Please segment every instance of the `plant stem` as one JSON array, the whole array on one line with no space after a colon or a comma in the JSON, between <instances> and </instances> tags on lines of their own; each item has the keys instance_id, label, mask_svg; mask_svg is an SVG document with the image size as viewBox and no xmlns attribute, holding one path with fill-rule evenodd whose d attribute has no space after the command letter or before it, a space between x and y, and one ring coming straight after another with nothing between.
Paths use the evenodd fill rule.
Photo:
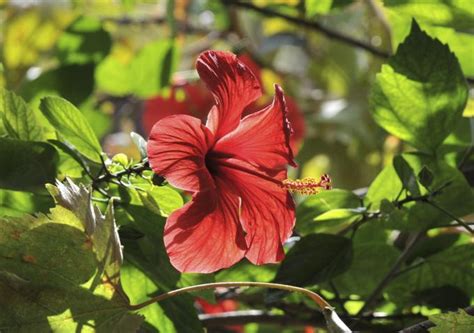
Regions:
<instances>
[{"instance_id":1,"label":"plant stem","mask_svg":"<svg viewBox=\"0 0 474 333\"><path fill-rule=\"evenodd\" d=\"M330 304L323 298L319 295L309 290L299 287L275 283L255 282L219 282L217 283L210 283L191 286L170 291L154 297L142 303L134 305L129 305L129 309L134 310L138 310L151 304L165 300L172 297L191 292L217 288L220 287L258 287L278 289L293 292L297 292L305 295L309 297L323 310L327 308L332 308Z\"/></svg>"},{"instance_id":2,"label":"plant stem","mask_svg":"<svg viewBox=\"0 0 474 333\"><path fill-rule=\"evenodd\" d=\"M118 172L114 174L108 172L104 174L101 175L93 180L93 184L98 184L102 182L107 182L113 180L120 180L123 176L127 176L133 174L139 174L143 172L143 171L150 170L150 167L148 162L146 162L142 164L138 164Z\"/></svg>"},{"instance_id":3,"label":"plant stem","mask_svg":"<svg viewBox=\"0 0 474 333\"><path fill-rule=\"evenodd\" d=\"M341 308L341 310L344 314L344 315L348 316L349 314L346 309L344 305L345 303L343 299L341 298L340 294L333 281L329 281L329 285L331 288L331 290L334 294L334 301L338 303L338 304Z\"/></svg>"},{"instance_id":4,"label":"plant stem","mask_svg":"<svg viewBox=\"0 0 474 333\"><path fill-rule=\"evenodd\" d=\"M229 5L249 9L268 17L276 17L281 18L287 21L310 29L321 33L328 37L354 47L367 51L375 56L386 59L391 56L390 52L377 48L366 42L357 39L326 27L317 21L296 17L282 13L266 8L257 6L248 1L230 0L221 0L224 5ZM474 84L474 77L466 77L466 81L471 84Z\"/></svg>"},{"instance_id":5,"label":"plant stem","mask_svg":"<svg viewBox=\"0 0 474 333\"><path fill-rule=\"evenodd\" d=\"M201 322L206 328L221 327L231 325L241 325L249 323L264 323L285 326L291 325L296 326L311 326L321 328L326 328L324 317L318 313L316 314L320 316L314 316L302 319L296 316L286 315L276 315L260 310L242 310L240 311L233 311L221 313L207 314L200 314L199 318Z\"/></svg>"},{"instance_id":6,"label":"plant stem","mask_svg":"<svg viewBox=\"0 0 474 333\"><path fill-rule=\"evenodd\" d=\"M426 203L437 209L442 212L446 215L453 219L455 221L460 225L462 226L468 231L472 234L474 234L474 229L470 227L470 225L461 219L457 217L442 207L433 202L428 200Z\"/></svg>"},{"instance_id":7,"label":"plant stem","mask_svg":"<svg viewBox=\"0 0 474 333\"><path fill-rule=\"evenodd\" d=\"M387 58L391 55L383 50L376 48L369 44L337 31L332 30L313 20L308 20L291 16L262 7L257 6L247 1L229 0L223 0L223 4L249 9L259 13L265 16L282 18L289 22L297 24L319 32L330 38L337 40L357 48L363 49L381 58Z\"/></svg>"},{"instance_id":8,"label":"plant stem","mask_svg":"<svg viewBox=\"0 0 474 333\"><path fill-rule=\"evenodd\" d=\"M410 254L414 247L417 243L422 237L425 233L425 230L416 233L400 255L395 262L390 270L382 280L373 291L366 301L364 305L357 314L358 317L361 317L367 311L371 308L373 304L380 295L385 288L392 280L395 277L403 263Z\"/></svg>"}]
</instances>

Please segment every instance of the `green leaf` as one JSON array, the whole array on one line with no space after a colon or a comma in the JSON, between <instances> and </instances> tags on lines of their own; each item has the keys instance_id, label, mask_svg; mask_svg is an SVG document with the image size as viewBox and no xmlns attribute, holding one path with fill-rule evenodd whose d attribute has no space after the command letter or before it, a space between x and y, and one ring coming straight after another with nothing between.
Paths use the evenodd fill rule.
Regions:
<instances>
[{"instance_id":1,"label":"green leaf","mask_svg":"<svg viewBox=\"0 0 474 333\"><path fill-rule=\"evenodd\" d=\"M409 263L415 260L420 258L425 259L430 256L445 250L455 244L458 240L460 235L458 234L441 234L434 236L425 238L418 242L414 247L412 251L405 261Z\"/></svg>"},{"instance_id":2,"label":"green leaf","mask_svg":"<svg viewBox=\"0 0 474 333\"><path fill-rule=\"evenodd\" d=\"M111 40L110 36L103 28L100 20L90 17L82 16L72 23L64 32L59 39L57 45L59 58L61 63L74 64L82 64L90 62L98 63L101 60L109 53L111 46Z\"/></svg>"},{"instance_id":3,"label":"green leaf","mask_svg":"<svg viewBox=\"0 0 474 333\"><path fill-rule=\"evenodd\" d=\"M153 186L144 193L138 190L137 192L144 206L148 208L156 214L166 217L170 214L175 210L179 208L183 205L183 200L180 194L176 191L169 187L165 186Z\"/></svg>"},{"instance_id":4,"label":"green leaf","mask_svg":"<svg viewBox=\"0 0 474 333\"><path fill-rule=\"evenodd\" d=\"M372 112L377 123L389 132L422 150L433 152L443 141L455 127L462 116L462 112L467 100L467 86L462 71L456 58L451 52L448 47L437 40L430 37L420 29L417 23L413 21L411 33L404 42L399 46L395 55L391 57L387 65L382 66L382 71L378 74L370 96Z\"/></svg>"},{"instance_id":5,"label":"green leaf","mask_svg":"<svg viewBox=\"0 0 474 333\"><path fill-rule=\"evenodd\" d=\"M424 21L434 25L453 27L457 29L464 30L471 28L474 23L474 11L472 5L467 1L455 1L433 0L428 1L410 0L384 0L384 6L397 13L398 14L410 17L414 17L418 20Z\"/></svg>"},{"instance_id":6,"label":"green leaf","mask_svg":"<svg viewBox=\"0 0 474 333\"><path fill-rule=\"evenodd\" d=\"M391 268L400 253L396 248L387 244L387 235L380 225L375 224L376 220L371 223L366 224L359 228L353 240L353 259L350 268L341 275L332 281L339 292L344 295L349 295L353 294L362 296L366 296L370 294Z\"/></svg>"},{"instance_id":7,"label":"green leaf","mask_svg":"<svg viewBox=\"0 0 474 333\"><path fill-rule=\"evenodd\" d=\"M46 97L41 100L40 109L45 116L49 121L57 130L65 140L75 147L81 154L93 161L100 163L101 146L90 125L80 111L73 105L64 99L57 97Z\"/></svg>"},{"instance_id":8,"label":"green leaf","mask_svg":"<svg viewBox=\"0 0 474 333\"><path fill-rule=\"evenodd\" d=\"M456 216L463 216L472 212L474 205L474 199L471 189L464 176L455 168L440 160L436 160L426 155L414 154L403 154L402 156L417 175L424 166L427 166L433 173L435 177L430 188L434 190L446 185L446 187L443 191L431 199L436 204ZM420 230L427 227L431 227L448 223L453 219L427 203L418 201L405 204L402 208L394 210L399 213L393 215L399 219L387 223L385 227L406 230ZM371 184L365 199L366 205L370 205L371 209L379 209L383 200L395 201L403 186L393 166L394 165L387 165ZM428 193L427 188L420 189L420 194L424 195ZM399 200L406 198L405 193L399 196Z\"/></svg>"},{"instance_id":9,"label":"green leaf","mask_svg":"<svg viewBox=\"0 0 474 333\"><path fill-rule=\"evenodd\" d=\"M58 173L57 178L62 179L69 177L77 179L82 177L84 172L85 172L84 167L86 163L80 154L80 153L73 149L69 146L61 141L55 140L47 140L50 144L54 145L59 155L58 169Z\"/></svg>"},{"instance_id":10,"label":"green leaf","mask_svg":"<svg viewBox=\"0 0 474 333\"><path fill-rule=\"evenodd\" d=\"M474 62L472 62L472 46L474 42L474 35L467 33L457 31L451 28L439 26L434 26L419 19L416 15L415 17L422 28L424 30L433 37L437 38L442 42L448 44L450 48L456 55L460 63L462 69L465 75L470 76L474 75ZM413 16L403 15L396 11L391 9L386 9L387 17L390 23L393 32L392 34L392 42L394 50L400 42L402 42L409 33L411 23Z\"/></svg>"},{"instance_id":11,"label":"green leaf","mask_svg":"<svg viewBox=\"0 0 474 333\"><path fill-rule=\"evenodd\" d=\"M48 143L23 141L4 138L0 138L0 156L5 157L0 164L0 188L15 190L35 190L42 189L45 183L54 182L57 173L58 155L55 149Z\"/></svg>"},{"instance_id":12,"label":"green leaf","mask_svg":"<svg viewBox=\"0 0 474 333\"><path fill-rule=\"evenodd\" d=\"M472 333L474 329L474 316L467 314L464 310L460 310L457 312L452 312L437 314L429 316L429 320L433 322L437 326L429 329L429 333L444 333L448 332L455 333Z\"/></svg>"},{"instance_id":13,"label":"green leaf","mask_svg":"<svg viewBox=\"0 0 474 333\"><path fill-rule=\"evenodd\" d=\"M146 323L152 326L156 331L163 332L184 332L187 330L195 332L200 332L202 329L198 322L192 320L183 322L177 320L175 324L172 320L173 315L169 313L170 308L168 308L166 303L170 304L169 300L162 303L155 303L138 311L138 314L144 316ZM130 298L132 304L137 304L145 301L149 299L151 295L156 295L160 293L160 288L145 274L136 267L130 264L125 264L121 270L121 278L123 287L125 291ZM188 305L187 310L191 309Z\"/></svg>"},{"instance_id":14,"label":"green leaf","mask_svg":"<svg viewBox=\"0 0 474 333\"><path fill-rule=\"evenodd\" d=\"M311 18L317 15L322 15L327 14L330 10L332 6L333 0L305 0L304 5L305 5L306 15L307 17Z\"/></svg>"},{"instance_id":15,"label":"green leaf","mask_svg":"<svg viewBox=\"0 0 474 333\"><path fill-rule=\"evenodd\" d=\"M418 177L420 184L427 188L432 184L434 177L433 173L430 170L427 166L423 166L421 170L418 174Z\"/></svg>"},{"instance_id":16,"label":"green leaf","mask_svg":"<svg viewBox=\"0 0 474 333\"><path fill-rule=\"evenodd\" d=\"M87 120L97 137L100 139L112 131L113 123L111 119L110 115L106 114L102 109L97 106L97 101L93 97L88 99L83 103L78 106L84 116Z\"/></svg>"},{"instance_id":17,"label":"green leaf","mask_svg":"<svg viewBox=\"0 0 474 333\"><path fill-rule=\"evenodd\" d=\"M306 235L318 231L327 230L337 225L338 221L334 223L326 218L340 214L345 215L346 220L338 220L341 222L351 220L353 216L358 216L357 209L361 207L361 199L352 192L338 189L333 189L333 190L321 192L317 195L309 197L298 206L296 211L297 219L296 230L302 235ZM325 213L330 212L331 210L335 211L325 216ZM327 225L324 221L328 222Z\"/></svg>"},{"instance_id":18,"label":"green leaf","mask_svg":"<svg viewBox=\"0 0 474 333\"><path fill-rule=\"evenodd\" d=\"M411 195L416 196L420 196L420 190L417 181L416 177L413 170L403 157L402 155L396 155L393 161L393 165L396 172L398 176L402 182L404 188L409 191Z\"/></svg>"},{"instance_id":19,"label":"green leaf","mask_svg":"<svg viewBox=\"0 0 474 333\"><path fill-rule=\"evenodd\" d=\"M442 156L445 161L454 167L458 165L464 159L465 153L471 145L471 137L474 136L474 119L470 118L463 118L459 123L457 127L446 139L443 143L439 150L439 155L437 156ZM471 121L473 125L471 130Z\"/></svg>"},{"instance_id":20,"label":"green leaf","mask_svg":"<svg viewBox=\"0 0 474 333\"><path fill-rule=\"evenodd\" d=\"M94 64L86 64L82 65L72 64L70 65L64 65L60 67L43 73L37 78L31 81L26 82L20 89L20 94L28 101L36 100L41 97L55 95L60 96L77 105L83 103L92 93L94 86Z\"/></svg>"},{"instance_id":21,"label":"green leaf","mask_svg":"<svg viewBox=\"0 0 474 333\"><path fill-rule=\"evenodd\" d=\"M275 276L278 266L270 264L256 266L247 261L241 261L233 266L229 268L219 271L216 275L216 281L247 281L266 282L270 282Z\"/></svg>"},{"instance_id":22,"label":"green leaf","mask_svg":"<svg viewBox=\"0 0 474 333\"><path fill-rule=\"evenodd\" d=\"M8 190L2 189L4 190L0 190L0 216L6 216L17 217L21 216L25 214L31 214L41 212L45 212L49 210L52 206L53 202L50 197L45 195L35 194L28 192L24 192Z\"/></svg>"},{"instance_id":23,"label":"green leaf","mask_svg":"<svg viewBox=\"0 0 474 333\"><path fill-rule=\"evenodd\" d=\"M107 332L121 330L136 330L143 319L128 310L128 299L116 290L121 290L118 274L121 259L120 248L115 227L112 204L104 217L97 208L89 206L87 212L94 211L93 222L79 219L86 215L79 210L86 206L86 201L90 202L90 193L84 188L70 182L65 185L57 183L59 187L50 186L50 190L54 192L59 205L52 209L49 215L25 216L20 218L2 219L0 223L0 299L0 329L8 331L78 331L86 325L98 332ZM76 201L82 202L76 207Z\"/></svg>"},{"instance_id":24,"label":"green leaf","mask_svg":"<svg viewBox=\"0 0 474 333\"><path fill-rule=\"evenodd\" d=\"M320 232L335 233L343 229L358 219L362 217L362 213L364 212L365 208L342 208L340 209L333 209L322 214L314 218L313 232Z\"/></svg>"},{"instance_id":25,"label":"green leaf","mask_svg":"<svg viewBox=\"0 0 474 333\"><path fill-rule=\"evenodd\" d=\"M387 290L388 299L398 304L406 304L411 301L417 292L431 288L436 288L448 285L459 288L468 295L474 294L474 248L472 244L467 244L451 247L446 250L430 256L419 266L410 270L396 278L391 284Z\"/></svg>"},{"instance_id":26,"label":"green leaf","mask_svg":"<svg viewBox=\"0 0 474 333\"><path fill-rule=\"evenodd\" d=\"M2 89L0 96L0 114L3 119L4 125L8 133L12 138L27 141L41 141L45 139L42 128L39 124L35 111L29 107L27 103L23 99L12 92Z\"/></svg>"},{"instance_id":27,"label":"green leaf","mask_svg":"<svg viewBox=\"0 0 474 333\"><path fill-rule=\"evenodd\" d=\"M95 75L97 84L99 89L112 95L121 96L132 94L143 98L150 97L159 93L161 89L169 84L170 75L177 62L177 51L175 43L171 40L162 40L146 44L130 62L125 63L114 54L109 55L98 65Z\"/></svg>"},{"instance_id":28,"label":"green leaf","mask_svg":"<svg viewBox=\"0 0 474 333\"><path fill-rule=\"evenodd\" d=\"M132 304L139 304L149 299L151 295L157 294L158 288L154 282L141 271L133 265L125 264L121 270L121 279L124 290L129 297ZM177 332L172 321L168 318L163 310L158 303L154 303L138 311L139 314L145 317L145 323L152 326L156 332Z\"/></svg>"},{"instance_id":29,"label":"green leaf","mask_svg":"<svg viewBox=\"0 0 474 333\"><path fill-rule=\"evenodd\" d=\"M290 249L280 266L276 276L274 282L300 286L308 286L327 281L339 275L350 267L352 259L352 244L351 240L343 237L329 234L312 234L302 238Z\"/></svg>"},{"instance_id":30,"label":"green leaf","mask_svg":"<svg viewBox=\"0 0 474 333\"><path fill-rule=\"evenodd\" d=\"M171 264L163 243L164 218L141 206L128 204L124 205L117 218L127 224L130 230L136 229L143 237L124 240L126 263L136 268L132 272L138 280L148 281L146 287L156 293L161 293L182 287L202 283L213 282L213 276L200 274L180 274ZM156 319L156 313L148 324L155 326L161 323L166 327L159 330L168 331L170 321L175 329L168 332L185 332L189 328L194 332L202 331L201 325L197 317L193 304L193 299L189 294L181 297L172 298L153 307L161 307L158 317L162 319ZM142 296L141 292L131 290L137 298ZM211 293L199 294L209 299ZM161 317L161 313L166 314L167 320Z\"/></svg>"},{"instance_id":31,"label":"green leaf","mask_svg":"<svg viewBox=\"0 0 474 333\"><path fill-rule=\"evenodd\" d=\"M96 206L92 204L92 191L83 185L77 185L70 179L66 177L66 184L57 181L55 186L48 184L47 188L57 204L67 209L73 213L81 223L86 233L90 238L94 245L94 249L99 262L99 275L103 274L102 269L108 276L110 282L118 282L118 275L121 263L123 259L122 250L114 218L113 201L108 206L107 213L104 217Z\"/></svg>"}]
</instances>

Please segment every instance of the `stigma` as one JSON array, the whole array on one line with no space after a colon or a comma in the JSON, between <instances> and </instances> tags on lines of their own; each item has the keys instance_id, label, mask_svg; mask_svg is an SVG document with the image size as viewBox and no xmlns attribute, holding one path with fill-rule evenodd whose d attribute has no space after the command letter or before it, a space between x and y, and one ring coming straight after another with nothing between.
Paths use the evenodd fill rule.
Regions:
<instances>
[{"instance_id":1,"label":"stigma","mask_svg":"<svg viewBox=\"0 0 474 333\"><path fill-rule=\"evenodd\" d=\"M294 179L296 180L286 179L282 181L282 187L286 189L292 193L297 193L305 195L313 195L318 193L322 190L330 190L332 187L331 183L331 179L328 174L324 174L318 179L310 177L299 179Z\"/></svg>"}]
</instances>

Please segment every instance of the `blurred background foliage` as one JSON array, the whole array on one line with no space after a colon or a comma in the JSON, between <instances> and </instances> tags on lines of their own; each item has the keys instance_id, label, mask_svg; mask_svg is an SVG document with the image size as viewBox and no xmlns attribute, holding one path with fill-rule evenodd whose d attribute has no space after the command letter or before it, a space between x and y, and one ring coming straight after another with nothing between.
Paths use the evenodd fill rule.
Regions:
<instances>
[{"instance_id":1,"label":"blurred background foliage","mask_svg":"<svg viewBox=\"0 0 474 333\"><path fill-rule=\"evenodd\" d=\"M213 48L230 50L247 56L261 72L261 81L270 95L274 81L281 84L305 119L299 131L305 137L298 144L299 177L317 176L325 172L331 174L336 187L351 189L365 187L394 153L403 149L401 142L394 136L388 136L375 125L368 111L368 95L370 86L384 59L358 48L284 19L263 15L254 10L238 6L228 6L219 1L37 1L19 0L5 2L1 13L4 33L2 37L2 86L18 93L36 108L41 96L57 94L79 106L90 122L109 153L125 152L136 156L127 133L133 130L145 136L151 124L144 124L145 100L158 96L183 102L184 107L208 109L207 102L192 100L186 86L197 86L194 62L200 51ZM310 21L315 18L324 26L387 52L398 45L408 33L412 17L417 18L422 28L449 45L456 54L466 76L474 76L474 62L472 58L474 38L470 33L473 16L469 1L454 1L451 6L442 1L404 1L388 0L383 3L375 0L365 1L336 0L312 1L262 1L247 2L261 8ZM181 86L177 94L170 94L174 86Z\"/></svg>"},{"instance_id":2,"label":"blurred background foliage","mask_svg":"<svg viewBox=\"0 0 474 333\"><path fill-rule=\"evenodd\" d=\"M390 217L393 207L383 207L383 198L391 199L396 176L391 164L394 156L414 148L395 135L389 134L376 124L370 110L369 95L382 65L409 33L413 17L429 35L447 43L458 59L465 77L474 77L474 6L471 0L431 1L403 0L256 0L251 1L185 0L140 1L136 0L57 0L4 0L0 2L1 41L0 86L14 92L24 98L34 113L41 132L39 141L56 138L44 115L39 110L40 99L49 94L64 97L78 107L109 156L125 153L129 160L139 161L141 157L129 134L132 130L146 137L155 121L169 113L190 113L203 118L213 101L194 70L194 63L199 53L210 48L234 51L257 75L266 93L253 109L270 102L274 83L282 84L287 96L295 132L294 146L300 168L289 171L292 177L318 177L325 172L331 175L334 186L362 194L385 166L384 177L379 176L369 191L367 202L376 202ZM402 244L388 245L388 232L375 226L362 229L353 240L357 244L350 268L344 258L345 238L315 232L334 233L360 217L364 208L359 197L343 190L335 190L318 197L310 198L298 207L297 232L307 240L292 249L295 253L319 253L314 244L325 244L342 252L330 258L334 263L321 263L324 259L309 256L306 260L320 263L326 270L310 272L308 276L285 276L284 264L277 275L275 266L251 267L246 262L216 275L217 280L269 280L306 285L316 285L329 298L343 303L343 313L354 315L362 306L361 297L368 296L399 255ZM429 278L417 292L419 303L413 301L413 291L405 287L423 275L406 274L385 292L388 301L377 309L389 314L408 305L414 306L401 324L422 318L439 305L426 288L448 288L438 295L458 295L453 307L469 304L472 297L467 291L473 283L449 278L450 272L436 266L444 259L433 256L427 270L438 268L449 286L439 285ZM469 99L460 124L445 140L439 151L439 158L448 162L439 171L436 165L430 167L441 175L440 185L460 163L468 181L473 184L472 149L474 104L472 87ZM50 200L38 194L17 191L16 184L7 184L0 193L3 216L44 211L51 205ZM243 306L251 307L268 302L280 309L275 312L290 314L313 307L297 296L288 296L286 304L278 301L283 296L277 293L248 293L236 296L232 291L223 291L224 297L235 296ZM187 322L175 308L191 303L178 303L148 309L151 321L179 331L197 324ZM432 234L440 240L441 246L423 243L416 250L424 255L470 242L468 235ZM146 276L132 265L123 270L123 283L131 289L133 284L127 275L149 287L153 283L146 279L161 275L152 262L139 264L153 272ZM80 164L64 157L65 149L59 156L62 176L83 177L83 169ZM134 211L118 211L118 219L146 219L144 211L137 207ZM171 285L186 285L203 279L173 276ZM426 163L408 156L407 161L417 174ZM267 332L264 325L251 324L246 326L245 332ZM306 271L308 262L298 259L301 266L292 266L285 272ZM393 220L383 221L389 229L403 230L407 226L394 225ZM147 295L149 291L139 290L130 296L136 301ZM202 299L199 306L209 313L216 310ZM8 136L8 128L0 121L0 136ZM381 265L372 275L365 275L372 269L371 260ZM457 190L467 198L472 194L461 185ZM147 230L156 240L161 237L159 230ZM461 268L469 270L472 257L468 257ZM409 218L420 218L422 213L413 209ZM473 212L465 209L458 214ZM235 309L235 303L226 309Z\"/></svg>"},{"instance_id":3,"label":"blurred background foliage","mask_svg":"<svg viewBox=\"0 0 474 333\"><path fill-rule=\"evenodd\" d=\"M337 187L353 189L366 186L400 145L395 137L387 137L374 124L368 111L367 98L369 87L382 62L368 53L278 18L264 18L254 11L225 6L219 1L50 1L34 1L18 0L3 4L2 85L18 93L36 108L41 96L57 94L80 106L109 153L125 152L136 157L128 133L133 130L146 136L144 129L151 126L142 123L145 101L156 96L179 99L187 106L206 109L209 104L197 105L186 94L186 89L180 89L181 96L170 96L170 85L198 85L193 63L200 52L207 49L225 49L247 55L262 72L261 78L270 95L273 82L282 84L287 94L293 98L304 119L305 132L298 158L300 175L317 177L326 171L331 174ZM410 19L394 33L394 41L390 41L388 17L404 18L403 13L417 10L408 6L390 6L380 19L382 7L376 2L348 1L256 1L254 5L308 19L319 17L323 23L381 48L388 48L401 40L408 31ZM453 30L437 26L449 23L439 19L426 21L436 29ZM461 54L466 43L459 42ZM473 64L466 58L466 67Z\"/></svg>"}]
</instances>

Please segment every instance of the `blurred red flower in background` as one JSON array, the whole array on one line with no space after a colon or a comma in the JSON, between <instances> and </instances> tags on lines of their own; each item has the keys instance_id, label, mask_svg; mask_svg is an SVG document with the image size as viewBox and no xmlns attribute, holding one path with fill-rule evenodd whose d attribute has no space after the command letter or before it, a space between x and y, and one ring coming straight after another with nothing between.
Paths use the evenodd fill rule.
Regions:
<instances>
[{"instance_id":1,"label":"blurred red flower in background","mask_svg":"<svg viewBox=\"0 0 474 333\"><path fill-rule=\"evenodd\" d=\"M169 93L162 96L156 96L145 101L144 111L142 122L145 131L148 136L154 124L161 119L167 116L175 114L186 114L194 116L204 121L214 103L212 95L201 81L190 82L183 79L177 79L171 87ZM288 113L287 117L291 124L294 132L290 139L290 144L293 152L297 152L305 134L305 125L304 118L295 100L286 94L285 98L288 109ZM259 99L247 107L243 114L244 116L259 110L264 106L270 104L273 97L273 92L268 92L264 89L263 94ZM259 82L261 87L264 87L261 68L246 54L238 55L238 59L248 67L253 73Z\"/></svg>"},{"instance_id":2,"label":"blurred red flower in background","mask_svg":"<svg viewBox=\"0 0 474 333\"><path fill-rule=\"evenodd\" d=\"M238 302L234 300L230 299L219 300L214 304L209 303L205 299L201 298L196 298L196 302L204 314L216 314L234 311L238 310ZM225 326L226 330L229 330L235 332L243 332L244 325L231 325L229 326Z\"/></svg>"},{"instance_id":3,"label":"blurred red flower in background","mask_svg":"<svg viewBox=\"0 0 474 333\"><path fill-rule=\"evenodd\" d=\"M173 186L193 193L192 200L169 216L165 225L164 236L165 246L171 262L179 271L208 273L231 266L246 256L254 265L281 261L284 256L282 245L292 233L295 219L294 202L282 183L287 177L287 165L295 165L289 142L292 129L286 117L287 109L281 88L275 84L275 95L272 104L261 110L243 117L244 109L262 95L259 82L249 69L230 52L208 51L200 54L196 65L199 75L213 93L215 103L208 115L206 126L198 118L185 114L176 114L163 118L152 127L148 143L148 158L154 172L166 178Z\"/></svg>"}]
</instances>

